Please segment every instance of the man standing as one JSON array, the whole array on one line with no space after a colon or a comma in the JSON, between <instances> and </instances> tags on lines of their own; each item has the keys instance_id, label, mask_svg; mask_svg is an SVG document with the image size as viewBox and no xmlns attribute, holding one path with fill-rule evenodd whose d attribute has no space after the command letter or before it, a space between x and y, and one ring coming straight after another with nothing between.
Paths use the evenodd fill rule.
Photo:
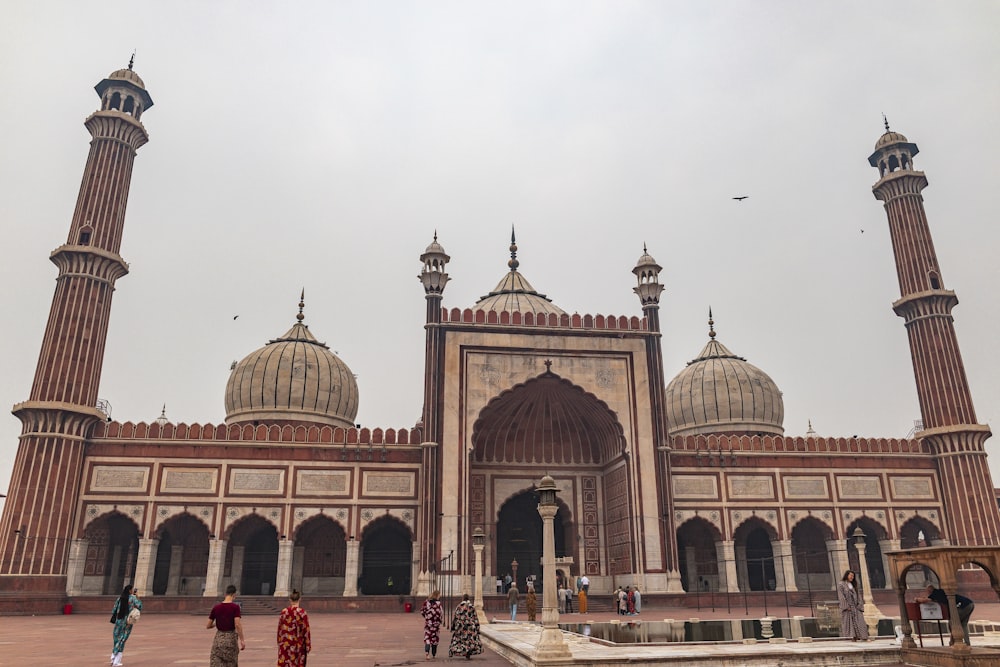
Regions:
<instances>
[{"instance_id":1,"label":"man standing","mask_svg":"<svg viewBox=\"0 0 1000 667\"><path fill-rule=\"evenodd\" d=\"M968 623L975 606L974 602L970 599L956 593L955 598L956 606L964 637L964 641L967 645L971 645L969 633ZM931 584L926 585L924 596L916 597L916 603L936 602L945 609L949 609L949 602L946 594L942 589L938 588Z\"/></svg>"},{"instance_id":2,"label":"man standing","mask_svg":"<svg viewBox=\"0 0 1000 667\"><path fill-rule=\"evenodd\" d=\"M515 622L516 618L518 605L519 593L516 583L512 583L507 593L508 601L511 611L511 620Z\"/></svg>"}]
</instances>

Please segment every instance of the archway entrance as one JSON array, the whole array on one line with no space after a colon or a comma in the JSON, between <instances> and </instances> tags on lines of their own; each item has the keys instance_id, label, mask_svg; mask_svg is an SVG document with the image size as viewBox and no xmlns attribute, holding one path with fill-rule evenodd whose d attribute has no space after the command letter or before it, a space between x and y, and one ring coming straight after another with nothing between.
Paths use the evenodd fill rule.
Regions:
<instances>
[{"instance_id":1,"label":"archway entrance","mask_svg":"<svg viewBox=\"0 0 1000 667\"><path fill-rule=\"evenodd\" d=\"M538 511L538 499L536 494L530 491L525 491L508 500L500 509L497 525L497 572L502 577L509 573L514 574L513 561L517 561L516 573L518 586L523 592L525 588L524 582L530 577L536 577L536 591L540 591L542 575L541 561L543 545L542 540L542 521ZM553 521L555 549L556 558L567 556L566 527L562 518L567 514L561 505Z\"/></svg>"},{"instance_id":2,"label":"archway entrance","mask_svg":"<svg viewBox=\"0 0 1000 667\"><path fill-rule=\"evenodd\" d=\"M278 537L276 528L264 519L254 515L241 520L232 531L227 553L230 570L230 580L238 583L239 591L245 595L271 595L275 591L278 556Z\"/></svg>"},{"instance_id":3,"label":"archway entrance","mask_svg":"<svg viewBox=\"0 0 1000 667\"><path fill-rule=\"evenodd\" d=\"M209 531L203 522L188 513L171 518L165 522L159 532L159 543L156 557L152 589L154 595L200 594L206 578L209 548Z\"/></svg>"},{"instance_id":4,"label":"archway entrance","mask_svg":"<svg viewBox=\"0 0 1000 667\"><path fill-rule=\"evenodd\" d=\"M719 564L717 550L717 544L721 542L721 534L717 528L704 519L699 517L687 521L677 528L677 538L680 574L683 588L687 592L703 592L720 590Z\"/></svg>"},{"instance_id":5,"label":"archway entrance","mask_svg":"<svg viewBox=\"0 0 1000 667\"><path fill-rule=\"evenodd\" d=\"M373 595L409 594L411 583L412 541L410 530L391 517L383 517L371 523L365 530L361 540L362 560L362 568L359 577L359 589L362 594Z\"/></svg>"},{"instance_id":6,"label":"archway entrance","mask_svg":"<svg viewBox=\"0 0 1000 667\"><path fill-rule=\"evenodd\" d=\"M126 583L130 583L134 576L136 555L138 550L138 528L132 520L117 511L92 521L85 531L85 537L88 541L87 555L84 567L84 590L101 594L120 594Z\"/></svg>"},{"instance_id":7,"label":"archway entrance","mask_svg":"<svg viewBox=\"0 0 1000 667\"><path fill-rule=\"evenodd\" d=\"M298 530L295 545L302 548L301 580L295 582L302 593L342 594L344 589L346 564L346 539L344 529L329 517L319 516L308 520Z\"/></svg>"},{"instance_id":8,"label":"archway entrance","mask_svg":"<svg viewBox=\"0 0 1000 667\"><path fill-rule=\"evenodd\" d=\"M755 517L740 525L733 534L737 555L737 567L742 591L757 591L776 590L775 566L771 541L777 538L773 528L761 519Z\"/></svg>"},{"instance_id":9,"label":"archway entrance","mask_svg":"<svg viewBox=\"0 0 1000 667\"><path fill-rule=\"evenodd\" d=\"M867 517L863 517L849 524L847 531L847 544L848 556L851 568L856 572L860 572L860 565L858 561L857 540L852 536L855 528L860 527L864 533L865 543L865 559L872 590L885 588L887 580L880 542L886 538L886 532L881 525Z\"/></svg>"}]
</instances>

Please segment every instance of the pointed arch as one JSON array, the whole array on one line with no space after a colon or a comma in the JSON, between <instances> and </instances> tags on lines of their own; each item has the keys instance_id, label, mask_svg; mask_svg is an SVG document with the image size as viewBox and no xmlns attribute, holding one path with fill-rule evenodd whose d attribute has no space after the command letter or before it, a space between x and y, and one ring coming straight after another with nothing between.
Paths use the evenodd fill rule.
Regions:
<instances>
[{"instance_id":1,"label":"pointed arch","mask_svg":"<svg viewBox=\"0 0 1000 667\"><path fill-rule=\"evenodd\" d=\"M719 591L721 583L718 560L718 548L723 539L722 534L714 524L699 515L688 519L677 527L676 532L679 565L682 585L686 592Z\"/></svg>"},{"instance_id":2,"label":"pointed arch","mask_svg":"<svg viewBox=\"0 0 1000 667\"><path fill-rule=\"evenodd\" d=\"M407 524L390 514L386 514L371 521L363 529L361 537L360 556L359 591L366 595L408 595L411 588L413 549L413 535L411 529Z\"/></svg>"},{"instance_id":3,"label":"pointed arch","mask_svg":"<svg viewBox=\"0 0 1000 667\"><path fill-rule=\"evenodd\" d=\"M582 388L552 372L548 371L500 393L483 408L473 426L472 438L473 460L478 463L606 464L620 455L623 448L624 432L616 414L602 401Z\"/></svg>"},{"instance_id":4,"label":"pointed arch","mask_svg":"<svg viewBox=\"0 0 1000 667\"><path fill-rule=\"evenodd\" d=\"M133 519L116 509L94 517L84 528L84 537L87 541L87 552L84 565L83 588L86 592L100 594L119 594L126 583L131 583L135 573L135 560L138 550L139 528Z\"/></svg>"}]
</instances>

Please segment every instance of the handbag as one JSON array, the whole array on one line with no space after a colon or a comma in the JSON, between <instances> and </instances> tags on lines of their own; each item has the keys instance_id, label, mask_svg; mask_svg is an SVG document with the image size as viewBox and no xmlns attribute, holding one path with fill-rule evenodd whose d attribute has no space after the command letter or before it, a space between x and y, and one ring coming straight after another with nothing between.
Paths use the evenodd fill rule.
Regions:
<instances>
[{"instance_id":1,"label":"handbag","mask_svg":"<svg viewBox=\"0 0 1000 667\"><path fill-rule=\"evenodd\" d=\"M129 613L127 617L126 622L130 626L135 624L140 618L141 614L140 610L137 608L133 608Z\"/></svg>"}]
</instances>

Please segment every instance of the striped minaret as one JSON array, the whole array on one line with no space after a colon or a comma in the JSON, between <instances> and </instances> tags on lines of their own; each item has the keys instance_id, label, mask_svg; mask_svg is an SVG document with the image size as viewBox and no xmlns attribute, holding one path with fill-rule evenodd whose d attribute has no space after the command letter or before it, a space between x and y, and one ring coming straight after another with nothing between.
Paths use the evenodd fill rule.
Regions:
<instances>
[{"instance_id":1,"label":"striped minaret","mask_svg":"<svg viewBox=\"0 0 1000 667\"><path fill-rule=\"evenodd\" d=\"M901 134L890 131L886 121L885 130L868 162L879 170L880 179L873 187L874 197L883 202L887 214L901 294L892 309L905 320L924 429L918 436L929 443L936 455L945 515L941 535L954 545L996 545L1000 536L1000 516L986 459L984 443L991 434L988 426L977 423L971 395L954 328L951 310L959 302L954 292L946 288L933 245L921 193L928 183L924 173L914 169L913 160L919 149Z\"/></svg>"},{"instance_id":2,"label":"striped minaret","mask_svg":"<svg viewBox=\"0 0 1000 667\"><path fill-rule=\"evenodd\" d=\"M129 267L119 254L135 152L149 140L139 117L153 102L131 64L115 72L94 87L101 99L100 109L89 116L84 124L93 137L67 241L49 256L58 269L56 285L29 400L15 405L13 411L23 424L6 503L0 523L0 590L25 589L36 591L65 591L66 561L81 478L85 441L92 426L106 416L96 407L115 280L127 273Z\"/></svg>"}]
</instances>

